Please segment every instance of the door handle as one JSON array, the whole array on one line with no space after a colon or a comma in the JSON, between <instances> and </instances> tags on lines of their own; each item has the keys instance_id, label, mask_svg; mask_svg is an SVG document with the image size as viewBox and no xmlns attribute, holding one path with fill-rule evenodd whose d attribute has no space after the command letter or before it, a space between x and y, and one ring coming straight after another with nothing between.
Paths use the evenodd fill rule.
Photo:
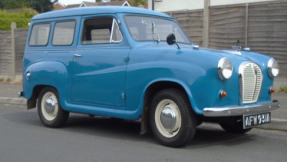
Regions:
<instances>
[{"instance_id":1,"label":"door handle","mask_svg":"<svg viewBox=\"0 0 287 162\"><path fill-rule=\"evenodd\" d=\"M74 57L83 57L79 54L74 54Z\"/></svg>"}]
</instances>

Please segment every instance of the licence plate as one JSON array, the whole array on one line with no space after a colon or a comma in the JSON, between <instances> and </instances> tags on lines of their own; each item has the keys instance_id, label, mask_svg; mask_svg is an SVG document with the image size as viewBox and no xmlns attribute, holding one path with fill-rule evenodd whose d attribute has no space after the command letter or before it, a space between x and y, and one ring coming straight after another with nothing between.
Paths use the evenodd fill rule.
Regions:
<instances>
[{"instance_id":1,"label":"licence plate","mask_svg":"<svg viewBox=\"0 0 287 162\"><path fill-rule=\"evenodd\" d=\"M271 113L269 112L265 113L264 113L253 115L243 115L243 129L246 129L251 128L255 126L264 124L269 123L271 123Z\"/></svg>"}]
</instances>

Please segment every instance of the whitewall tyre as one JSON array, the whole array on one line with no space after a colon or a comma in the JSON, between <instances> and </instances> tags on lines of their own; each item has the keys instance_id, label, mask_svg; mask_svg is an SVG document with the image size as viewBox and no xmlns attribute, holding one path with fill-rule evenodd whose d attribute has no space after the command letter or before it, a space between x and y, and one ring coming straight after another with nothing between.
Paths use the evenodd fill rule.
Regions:
<instances>
[{"instance_id":1,"label":"whitewall tyre","mask_svg":"<svg viewBox=\"0 0 287 162\"><path fill-rule=\"evenodd\" d=\"M189 100L185 93L179 90L175 89L164 89L156 94L152 101L150 108L149 115L149 121L151 130L156 139L162 144L167 146L174 147L179 147L183 146L189 142L193 137L196 131L197 121L197 117L192 108L191 107Z\"/></svg>"},{"instance_id":2,"label":"whitewall tyre","mask_svg":"<svg viewBox=\"0 0 287 162\"><path fill-rule=\"evenodd\" d=\"M45 126L54 128L63 126L67 120L70 113L62 109L62 107L60 106L58 93L54 88L50 87L46 87L40 92L38 100L38 115L41 121Z\"/></svg>"}]
</instances>

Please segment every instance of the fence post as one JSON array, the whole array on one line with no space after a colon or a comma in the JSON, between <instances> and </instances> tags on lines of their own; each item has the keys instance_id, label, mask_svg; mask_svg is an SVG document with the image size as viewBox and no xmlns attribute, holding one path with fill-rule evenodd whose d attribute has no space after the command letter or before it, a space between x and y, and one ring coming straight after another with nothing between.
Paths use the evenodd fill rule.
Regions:
<instances>
[{"instance_id":1,"label":"fence post","mask_svg":"<svg viewBox=\"0 0 287 162\"><path fill-rule=\"evenodd\" d=\"M248 3L246 3L246 10L245 25L245 47L248 47L248 14L249 16L248 9L249 11Z\"/></svg>"},{"instance_id":2,"label":"fence post","mask_svg":"<svg viewBox=\"0 0 287 162\"><path fill-rule=\"evenodd\" d=\"M15 45L15 34L16 24L17 23L13 22L11 24L11 46L12 62L12 76L15 81L16 78L16 60Z\"/></svg>"},{"instance_id":3,"label":"fence post","mask_svg":"<svg viewBox=\"0 0 287 162\"><path fill-rule=\"evenodd\" d=\"M210 14L209 10L210 4L210 0L204 0L204 14L203 29L203 47L204 47L208 48L209 46L209 26Z\"/></svg>"}]
</instances>

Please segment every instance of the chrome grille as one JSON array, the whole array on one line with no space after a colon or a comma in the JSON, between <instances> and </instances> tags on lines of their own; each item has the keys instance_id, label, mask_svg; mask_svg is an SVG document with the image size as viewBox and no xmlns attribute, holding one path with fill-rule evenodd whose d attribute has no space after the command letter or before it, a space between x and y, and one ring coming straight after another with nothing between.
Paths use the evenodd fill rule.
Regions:
<instances>
[{"instance_id":1,"label":"chrome grille","mask_svg":"<svg viewBox=\"0 0 287 162\"><path fill-rule=\"evenodd\" d=\"M260 68L257 64L253 63L247 63L243 65L241 83L242 83L241 90L242 94L241 92L242 102L245 103L252 103L257 102L261 88L263 78L261 69Z\"/></svg>"}]
</instances>

